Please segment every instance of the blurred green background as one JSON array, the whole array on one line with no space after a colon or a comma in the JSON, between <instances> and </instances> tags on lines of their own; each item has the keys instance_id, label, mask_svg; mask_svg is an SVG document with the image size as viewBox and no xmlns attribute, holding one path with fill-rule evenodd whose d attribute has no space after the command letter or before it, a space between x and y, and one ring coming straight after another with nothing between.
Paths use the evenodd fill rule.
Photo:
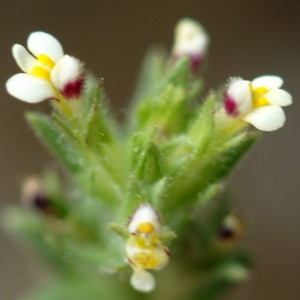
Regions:
<instances>
[{"instance_id":1,"label":"blurred green background","mask_svg":"<svg viewBox=\"0 0 300 300\"><path fill-rule=\"evenodd\" d=\"M45 163L53 160L49 154L36 140L22 117L25 110L49 110L49 104L30 105L16 100L7 94L4 85L9 77L19 71L11 55L11 47L15 42L25 45L28 34L36 29L51 33L61 41L67 54L71 54L86 62L86 67L104 79L109 97L118 117L124 116L144 53L151 44L161 44L169 48L172 44L174 26L178 19L188 16L199 20L211 35L210 65L206 75L206 89L223 84L229 76L240 76L250 80L262 74L277 74L285 79L284 88L294 96L295 103L286 109L287 121L285 127L277 132L266 134L244 162L231 177L230 184L238 207L248 220L249 228L244 242L257 254L257 264L251 281L228 294L228 299L283 300L295 300L300 299L300 127L300 16L300 0L254 0L250 1L232 0L177 0L119 0L112 1L88 0L84 1L68 0L0 0L1 75L0 130L0 199L1 211L5 205L18 203L19 184L24 175L41 170ZM27 292L44 277L43 266L21 242L15 240L1 229L0 244L0 300L13 300Z\"/></svg>"}]
</instances>

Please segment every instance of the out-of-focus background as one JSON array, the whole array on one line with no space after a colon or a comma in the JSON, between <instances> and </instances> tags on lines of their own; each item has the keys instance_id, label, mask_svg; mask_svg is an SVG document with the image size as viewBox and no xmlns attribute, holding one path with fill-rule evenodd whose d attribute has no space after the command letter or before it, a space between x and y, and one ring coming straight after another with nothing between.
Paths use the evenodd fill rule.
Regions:
<instances>
[{"instance_id":1,"label":"out-of-focus background","mask_svg":"<svg viewBox=\"0 0 300 300\"><path fill-rule=\"evenodd\" d=\"M51 33L61 41L66 53L74 55L85 61L88 69L105 78L105 84L113 106L121 117L126 109L144 53L151 44L161 44L169 48L172 44L174 24L182 17L188 16L201 21L211 36L210 65L206 75L207 87L216 87L226 81L229 76L240 76L250 80L262 74L278 74L285 79L284 88L294 96L295 104L285 109L287 117L286 125L281 130L271 133L266 133L260 142L239 167L230 179L230 184L238 206L248 219L250 226L245 242L257 255L258 262L250 282L238 288L228 295L228 299L282 300L300 300L300 100L300 2L296 0L254 0L250 1L232 0L177 0L129 0L125 1L91 0L80 1L76 0L0 0L0 38L1 42L0 105L0 191L1 211L5 205L18 203L18 186L23 175L38 171L53 158L36 140L22 117L25 110L48 110L48 103L30 105L14 99L7 94L4 85L9 77L19 71L11 55L11 47L15 42L25 45L28 34L36 29ZM39 261L20 243L1 231L0 242L0 300L15 300L34 287L43 272Z\"/></svg>"}]
</instances>

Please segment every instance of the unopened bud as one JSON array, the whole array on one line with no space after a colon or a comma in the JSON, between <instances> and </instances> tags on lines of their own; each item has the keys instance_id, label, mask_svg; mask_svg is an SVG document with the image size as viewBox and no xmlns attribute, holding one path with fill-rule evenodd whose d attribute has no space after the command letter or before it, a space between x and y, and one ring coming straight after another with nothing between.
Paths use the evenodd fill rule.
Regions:
<instances>
[{"instance_id":1,"label":"unopened bud","mask_svg":"<svg viewBox=\"0 0 300 300\"><path fill-rule=\"evenodd\" d=\"M239 241L242 236L244 232L245 226L244 222L241 220L239 216L233 213L231 213L225 218L222 226L219 231L218 236L219 242L224 246L228 246L230 247L234 245Z\"/></svg>"},{"instance_id":2,"label":"unopened bud","mask_svg":"<svg viewBox=\"0 0 300 300\"><path fill-rule=\"evenodd\" d=\"M176 60L185 55L189 55L190 61L191 71L196 72L205 57L209 41L209 37L202 25L196 21L188 18L186 18L179 21L175 28L175 37L174 44L172 52L173 59Z\"/></svg>"},{"instance_id":3,"label":"unopened bud","mask_svg":"<svg viewBox=\"0 0 300 300\"><path fill-rule=\"evenodd\" d=\"M49 213L50 211L50 202L45 193L43 189L41 181L39 177L34 175L25 179L23 183L22 182L21 193L21 200L22 202L25 206L33 208L45 213Z\"/></svg>"}]
</instances>

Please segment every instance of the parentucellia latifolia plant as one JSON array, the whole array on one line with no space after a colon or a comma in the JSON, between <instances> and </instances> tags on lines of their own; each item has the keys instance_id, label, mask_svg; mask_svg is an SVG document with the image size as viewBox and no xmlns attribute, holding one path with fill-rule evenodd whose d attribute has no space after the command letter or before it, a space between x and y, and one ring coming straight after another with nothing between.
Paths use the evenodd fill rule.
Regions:
<instances>
[{"instance_id":1,"label":"parentucellia latifolia plant","mask_svg":"<svg viewBox=\"0 0 300 300\"><path fill-rule=\"evenodd\" d=\"M245 223L234 209L225 191L224 181L239 161L256 142L262 131L275 131L285 124L285 114L281 107L292 104L292 96L281 88L283 79L274 75L260 76L251 81L232 76L225 85L203 97L202 93L203 81L200 76L206 61L209 36L199 23L190 19L183 19L176 24L174 44L170 54L159 48L152 48L146 56L136 90L128 112L126 122L119 124L110 113L104 90L103 80L98 79L86 70L84 65L78 58L65 54L59 41L48 33L37 31L29 35L26 48L17 44L12 47L13 56L22 71L8 79L6 86L8 93L20 100L30 103L48 101L52 108L51 116L33 111L26 113L26 119L36 135L63 165L63 171L48 167L42 175L33 174L24 180L21 190L22 207L6 209L3 220L6 227L24 239L46 259L54 270L52 279L22 299L31 300L165 299L217 299L228 288L249 279L252 262L251 255L238 244L245 230Z\"/></svg>"}]
</instances>

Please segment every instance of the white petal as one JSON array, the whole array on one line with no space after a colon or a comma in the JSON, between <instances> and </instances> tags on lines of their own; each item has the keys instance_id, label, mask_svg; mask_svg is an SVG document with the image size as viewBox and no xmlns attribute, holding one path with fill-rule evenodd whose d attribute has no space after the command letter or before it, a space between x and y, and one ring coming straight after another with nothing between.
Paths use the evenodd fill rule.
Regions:
<instances>
[{"instance_id":1,"label":"white petal","mask_svg":"<svg viewBox=\"0 0 300 300\"><path fill-rule=\"evenodd\" d=\"M188 18L186 18L178 22L175 29L175 42L173 48L173 52L177 55L191 54L195 54L201 56L205 54L209 41L209 37L202 25L196 21Z\"/></svg>"},{"instance_id":2,"label":"white petal","mask_svg":"<svg viewBox=\"0 0 300 300\"><path fill-rule=\"evenodd\" d=\"M30 103L37 103L47 99L55 97L55 93L53 88L51 84L47 81L27 74L21 73L22 74L17 74L8 79L6 83L6 87L8 92L13 96L23 101Z\"/></svg>"},{"instance_id":3,"label":"white petal","mask_svg":"<svg viewBox=\"0 0 300 300\"><path fill-rule=\"evenodd\" d=\"M128 229L130 233L135 233L138 229L139 225L142 223L148 222L152 224L154 228L154 229L157 233L160 229L160 225L159 218L156 212L153 207L149 204L144 204L137 208L132 217L130 222L128 226Z\"/></svg>"},{"instance_id":4,"label":"white petal","mask_svg":"<svg viewBox=\"0 0 300 300\"><path fill-rule=\"evenodd\" d=\"M82 74L82 65L79 60L73 57L68 55L64 55L62 59L59 60L52 70L50 76L51 76L51 80L56 87L60 90L62 90L66 84L76 81Z\"/></svg>"},{"instance_id":5,"label":"white petal","mask_svg":"<svg viewBox=\"0 0 300 300\"><path fill-rule=\"evenodd\" d=\"M243 118L246 121L250 123L258 129L264 131L272 131L276 130L280 128L284 125L285 121L285 115L283 110L281 107L273 105L269 105L261 107L255 109L248 114Z\"/></svg>"},{"instance_id":6,"label":"white petal","mask_svg":"<svg viewBox=\"0 0 300 300\"><path fill-rule=\"evenodd\" d=\"M17 64L21 69L22 71L26 72L30 72L34 66L39 65L39 64L36 58L35 58L22 46L18 44L14 44L12 48L12 53L15 60Z\"/></svg>"},{"instance_id":7,"label":"white petal","mask_svg":"<svg viewBox=\"0 0 300 300\"><path fill-rule=\"evenodd\" d=\"M228 89L226 93L232 100L236 103L239 114L244 114L250 111L252 107L252 101L250 88L249 83L249 81L244 80L240 78L235 78L233 79L232 79L228 86Z\"/></svg>"},{"instance_id":8,"label":"white petal","mask_svg":"<svg viewBox=\"0 0 300 300\"><path fill-rule=\"evenodd\" d=\"M29 50L36 56L41 55L39 54L44 54L48 56L55 62L56 62L60 59L61 59L64 54L63 49L60 43L56 38L49 34L44 32L38 31L30 34L27 41L27 45Z\"/></svg>"},{"instance_id":9,"label":"white petal","mask_svg":"<svg viewBox=\"0 0 300 300\"><path fill-rule=\"evenodd\" d=\"M132 276L131 275L131 280L130 280L133 287L137 290L144 292L149 292L153 290L155 286L155 280L153 276L148 272L143 269L134 269L134 272Z\"/></svg>"},{"instance_id":10,"label":"white petal","mask_svg":"<svg viewBox=\"0 0 300 300\"><path fill-rule=\"evenodd\" d=\"M268 90L273 89L277 89L281 87L283 83L283 79L281 77L277 76L269 75L265 75L267 76L262 76L255 78L252 82L253 88L255 89L260 87L264 87Z\"/></svg>"},{"instance_id":11,"label":"white petal","mask_svg":"<svg viewBox=\"0 0 300 300\"><path fill-rule=\"evenodd\" d=\"M280 89L273 89L266 93L263 97L266 98L271 105L287 106L291 104L292 104L292 97L289 93L284 90Z\"/></svg>"}]
</instances>

